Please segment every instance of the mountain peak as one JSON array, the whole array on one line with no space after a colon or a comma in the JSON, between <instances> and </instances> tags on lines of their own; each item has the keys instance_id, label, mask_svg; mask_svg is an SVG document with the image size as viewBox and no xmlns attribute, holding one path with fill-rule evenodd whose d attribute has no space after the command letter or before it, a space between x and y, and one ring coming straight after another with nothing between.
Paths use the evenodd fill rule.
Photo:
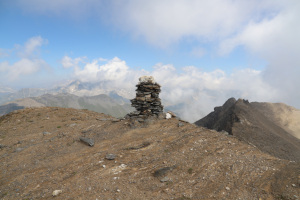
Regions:
<instances>
[{"instance_id":1,"label":"mountain peak","mask_svg":"<svg viewBox=\"0 0 300 200\"><path fill-rule=\"evenodd\" d=\"M300 139L296 138L294 132L290 129L300 130L299 118L294 117L294 119L290 118L290 121L294 126L287 127L277 119L278 113L287 112L292 116L292 112L288 109L279 104L266 103L273 109L268 108L265 103L250 103L246 100L242 99L235 100L234 98L230 98L222 105L224 106L217 107L209 114L205 117L195 122L196 125L205 127L219 131L224 131L245 141L250 144L257 146L257 148L274 156L285 159L300 161ZM294 110L299 114L294 116L300 116L300 111ZM279 112L275 112L277 107L281 111Z\"/></svg>"}]
</instances>

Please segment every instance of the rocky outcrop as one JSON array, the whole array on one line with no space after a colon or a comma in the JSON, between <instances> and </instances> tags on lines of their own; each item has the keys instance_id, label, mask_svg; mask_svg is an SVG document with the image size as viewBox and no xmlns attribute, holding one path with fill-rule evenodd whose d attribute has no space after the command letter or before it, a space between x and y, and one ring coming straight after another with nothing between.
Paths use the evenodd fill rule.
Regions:
<instances>
[{"instance_id":1,"label":"rocky outcrop","mask_svg":"<svg viewBox=\"0 0 300 200\"><path fill-rule=\"evenodd\" d=\"M213 112L209 113L207 116L195 122L196 125L219 131L223 130L227 132L232 135L232 127L234 122L239 121L238 117L236 115L233 111L233 108L236 102L236 98L230 98L222 105L224 106L215 107Z\"/></svg>"},{"instance_id":2,"label":"rocky outcrop","mask_svg":"<svg viewBox=\"0 0 300 200\"><path fill-rule=\"evenodd\" d=\"M196 125L219 131L225 131L234 136L244 141L257 147L262 151L282 159L300 161L300 140L296 138L270 117L274 113L269 113L267 109L262 110L262 106L257 106L263 103L254 102L256 103L250 103L246 100L241 99L237 100L230 98L222 106L213 108L215 110L205 117L195 122Z\"/></svg>"},{"instance_id":3,"label":"rocky outcrop","mask_svg":"<svg viewBox=\"0 0 300 200\"><path fill-rule=\"evenodd\" d=\"M135 98L131 100L131 105L137 110L133 112L128 114L127 116L131 118L140 118L145 119L149 117L150 116L158 116L163 113L163 107L161 103L161 99L159 98L159 94L161 91L161 86L157 83L155 82L153 77L151 76L144 76L139 78L139 83L135 86L137 87L136 92L136 96Z\"/></svg>"}]
</instances>

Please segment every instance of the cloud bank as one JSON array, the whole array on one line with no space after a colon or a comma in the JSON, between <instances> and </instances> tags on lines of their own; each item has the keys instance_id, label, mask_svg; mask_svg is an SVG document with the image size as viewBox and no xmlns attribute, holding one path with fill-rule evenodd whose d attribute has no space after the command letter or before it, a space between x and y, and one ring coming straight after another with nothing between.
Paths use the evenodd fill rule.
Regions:
<instances>
[{"instance_id":1,"label":"cloud bank","mask_svg":"<svg viewBox=\"0 0 300 200\"><path fill-rule=\"evenodd\" d=\"M221 70L216 70L209 72L202 71L193 66L188 66L178 70L171 64L156 64L151 71L139 70L134 70L127 66L126 62L116 57L112 59L104 62L97 59L90 62L86 62L82 68L77 65L73 65L73 78L85 82L99 82L106 83L105 87L115 90L127 91L127 98L133 98L135 94L135 86L138 82L138 78L143 75L152 75L155 79L162 87L161 97L164 105L169 107L180 113L181 117L192 122L199 119L212 111L215 106L223 104L229 97L244 98L253 101L270 101L272 102L281 101L280 90L271 86L269 83L264 80L263 72L251 69L238 70L231 74L227 74ZM74 63L77 58L68 58Z\"/></svg>"},{"instance_id":2,"label":"cloud bank","mask_svg":"<svg viewBox=\"0 0 300 200\"><path fill-rule=\"evenodd\" d=\"M86 18L91 17L98 18L99 24L104 23L117 29L128 33L134 38L140 39L156 47L169 48L175 45L190 43L189 53L195 57L210 56L209 54L225 56L230 54L238 47L250 54L263 60L268 64L262 75L266 81L274 87L278 87L283 91L290 91L291 98L299 98L298 86L300 82L299 76L300 60L299 54L300 50L300 28L299 24L300 18L300 0L294 0L241 0L237 1L227 0L212 0L208 1L196 0L185 1L181 0L167 0L163 1L157 0L148 1L132 0L107 1L101 0L54 0L50 1L30 0L17 0L16 3L24 10L28 12L49 15L57 15L61 17L69 17L69 16ZM287 98L289 104L293 102Z\"/></svg>"}]
</instances>

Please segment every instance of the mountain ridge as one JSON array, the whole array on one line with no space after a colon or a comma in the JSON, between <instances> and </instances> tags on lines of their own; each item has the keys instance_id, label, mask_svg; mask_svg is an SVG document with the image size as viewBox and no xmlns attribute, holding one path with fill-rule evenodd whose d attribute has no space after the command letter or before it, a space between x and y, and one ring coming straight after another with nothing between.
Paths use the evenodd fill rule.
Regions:
<instances>
[{"instance_id":1,"label":"mountain ridge","mask_svg":"<svg viewBox=\"0 0 300 200\"><path fill-rule=\"evenodd\" d=\"M1 106L0 107L0 115L3 115L18 109L22 109L26 107L60 107L82 109L87 109L102 113L109 114L115 117L122 117L133 110L128 103L125 102L121 105L113 99L106 95L102 94L95 96L84 96L80 97L72 94L64 93L60 93L55 95L51 94L45 94L41 96L19 99Z\"/></svg>"},{"instance_id":2,"label":"mountain ridge","mask_svg":"<svg viewBox=\"0 0 300 200\"><path fill-rule=\"evenodd\" d=\"M290 133L288 128L290 128L279 123L276 117L274 117L275 113L275 109L262 109L262 107L266 107L266 105L275 106L282 105L284 104L258 103L259 102L250 103L246 100L230 98L221 106L214 109L215 110L205 117L195 122L196 125L205 127L219 131L226 131L231 135L233 135L247 142L256 146L261 150L277 157L284 159L300 161L300 139L296 138L294 133ZM296 118L294 124L299 123L300 118ZM285 108L295 109L290 107L285 105Z\"/></svg>"},{"instance_id":3,"label":"mountain ridge","mask_svg":"<svg viewBox=\"0 0 300 200\"><path fill-rule=\"evenodd\" d=\"M166 119L149 119L142 123L129 119L120 120L107 115L86 110L78 110L70 108L56 108L43 107L39 108L28 108L16 111L4 116L0 117L0 199L53 199L53 194L57 195L56 199L199 199L275 199L296 199L300 196L299 167L299 162L293 162L276 158L259 150L235 137L184 122L176 118ZM93 141L92 146L83 142L83 138Z\"/></svg>"}]
</instances>

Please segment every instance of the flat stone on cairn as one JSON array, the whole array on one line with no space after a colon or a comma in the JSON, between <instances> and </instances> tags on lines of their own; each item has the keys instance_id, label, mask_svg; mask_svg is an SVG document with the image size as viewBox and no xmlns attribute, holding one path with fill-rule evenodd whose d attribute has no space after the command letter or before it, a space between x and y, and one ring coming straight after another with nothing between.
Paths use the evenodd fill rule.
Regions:
<instances>
[{"instance_id":1,"label":"flat stone on cairn","mask_svg":"<svg viewBox=\"0 0 300 200\"><path fill-rule=\"evenodd\" d=\"M163 107L161 103L161 99L159 98L159 94L161 90L161 86L157 83L155 81L153 77L151 76L143 76L139 78L139 83L135 86L137 86L136 92L136 96L135 98L131 100L131 105L137 109L133 112L128 114L129 117L137 117L144 118L144 119L150 116L157 116L162 113L163 113Z\"/></svg>"}]
</instances>

